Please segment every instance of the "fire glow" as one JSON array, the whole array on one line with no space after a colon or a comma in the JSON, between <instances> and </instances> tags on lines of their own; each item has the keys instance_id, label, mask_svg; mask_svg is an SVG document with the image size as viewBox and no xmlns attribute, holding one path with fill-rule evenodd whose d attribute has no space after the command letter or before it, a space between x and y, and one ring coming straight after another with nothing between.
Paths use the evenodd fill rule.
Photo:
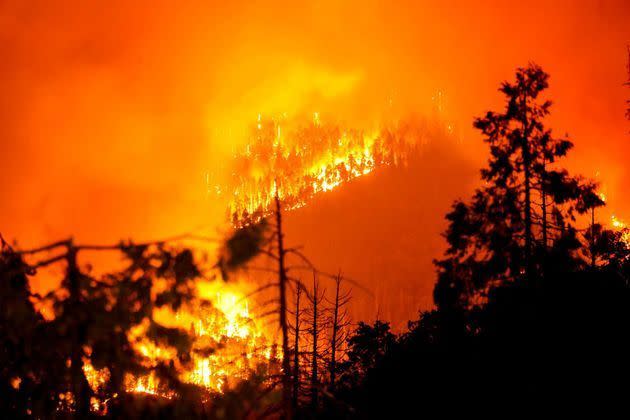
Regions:
<instances>
[{"instance_id":1,"label":"fire glow","mask_svg":"<svg viewBox=\"0 0 630 420\"><path fill-rule=\"evenodd\" d=\"M612 215L610 224L611 224L612 229L621 233L621 240L630 250L630 229L625 222L621 220L614 215Z\"/></svg>"},{"instance_id":2,"label":"fire glow","mask_svg":"<svg viewBox=\"0 0 630 420\"><path fill-rule=\"evenodd\" d=\"M247 287L216 282L202 282L198 288L198 296L211 305L182 308L176 313L166 310L156 310L155 317L161 324L188 330L194 338L192 355L192 359L188 366L182 367L180 379L184 382L204 387L211 392L223 392L226 388L249 378L252 373L262 368L268 372L276 369L278 357L272 331L266 331L264 325L250 313L250 304L244 291ZM167 362L176 360L176 352L173 348L157 345L145 338L146 325L140 324L137 328L131 331L129 337L136 351L145 358L147 368L152 368L158 361ZM136 377L128 373L124 384L128 392L148 394L168 398L175 396L171 390L159 383L155 375L151 374ZM109 373L106 368L97 372L86 359L84 371L92 389L96 392L100 388L104 387L109 379ZM96 412L102 406L98 401L92 405ZM208 348L214 349L208 354L196 351Z\"/></svg>"},{"instance_id":3,"label":"fire glow","mask_svg":"<svg viewBox=\"0 0 630 420\"><path fill-rule=\"evenodd\" d=\"M269 216L276 191L286 210L301 208L316 195L333 190L342 184L370 173L379 168L404 164L415 142L411 137L404 136L406 126L393 129L375 129L371 130L347 129L337 125L324 123L319 113L315 112L309 122L289 120L286 116L266 119L259 115L249 134L246 146L234 156L230 185L214 187L217 192L228 191L230 195L228 212L234 227Z\"/></svg>"}]
</instances>

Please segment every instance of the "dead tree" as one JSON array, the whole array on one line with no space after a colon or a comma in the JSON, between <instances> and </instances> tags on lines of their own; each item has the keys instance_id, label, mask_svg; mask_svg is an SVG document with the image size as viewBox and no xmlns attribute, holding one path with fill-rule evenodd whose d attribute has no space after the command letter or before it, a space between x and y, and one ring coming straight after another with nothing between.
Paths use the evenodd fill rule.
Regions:
<instances>
[{"instance_id":1,"label":"dead tree","mask_svg":"<svg viewBox=\"0 0 630 420\"><path fill-rule=\"evenodd\" d=\"M338 361L342 359L344 355L346 341L348 336L347 328L350 324L350 322L347 310L347 306L351 298L351 290L344 292L340 289L343 278L340 272L335 280L335 297L333 302L331 302L332 307L331 322L330 360L329 363L329 384L331 391L334 391L336 383L336 376L338 365Z\"/></svg>"},{"instance_id":2,"label":"dead tree","mask_svg":"<svg viewBox=\"0 0 630 420\"><path fill-rule=\"evenodd\" d=\"M247 296L248 297L270 289L277 290L277 297L273 301L277 306L272 310L266 312L259 316L277 315L281 337L282 359L282 371L279 381L282 387L281 405L275 408L281 411L282 418L292 418L292 403L295 386L292 382L295 376L291 369L291 350L289 346L289 332L287 300L287 289L295 286L305 294L310 302L314 302L313 296L309 296L309 289L297 278L288 274L294 270L303 270L334 280L336 276L318 270L314 265L305 255L301 253L299 248L286 246L283 228L283 203L277 190L274 197L275 207L273 217L265 218L252 218L248 216L235 225L236 229L233 233L225 242L225 255L221 257L218 264L225 279L233 271L241 269L266 272L274 275L277 280L261 286ZM258 256L266 257L273 261L274 268L253 266L249 263ZM289 256L293 257L297 264L288 264ZM323 326L317 321L317 330L322 330ZM323 296L317 298L319 304L323 301ZM322 311L318 308L318 316L322 317ZM321 359L323 355L318 354L315 360Z\"/></svg>"},{"instance_id":3,"label":"dead tree","mask_svg":"<svg viewBox=\"0 0 630 420\"><path fill-rule=\"evenodd\" d=\"M320 379L319 364L322 358L322 338L321 334L326 326L326 322L322 319L323 317L322 304L324 300L325 290L320 289L317 273L313 272L313 285L312 294L310 298L310 305L309 318L310 327L308 331L311 346L310 353L310 399L312 410L316 410L319 405Z\"/></svg>"},{"instance_id":4,"label":"dead tree","mask_svg":"<svg viewBox=\"0 0 630 420\"><path fill-rule=\"evenodd\" d=\"M279 308L279 319L282 336L282 349L283 353L282 360L282 396L284 416L291 419L291 379L290 358L288 340L287 305L286 300L287 277L285 263L285 250L283 240L281 205L277 190L275 197L276 211L276 232L278 259Z\"/></svg>"},{"instance_id":5,"label":"dead tree","mask_svg":"<svg viewBox=\"0 0 630 420\"><path fill-rule=\"evenodd\" d=\"M302 288L298 286L296 290L296 295L294 327L293 326L294 334L293 361L293 384L292 405L293 413L296 413L298 409L300 385L300 349L299 345L301 321L300 316L301 315L300 300Z\"/></svg>"},{"instance_id":6,"label":"dead tree","mask_svg":"<svg viewBox=\"0 0 630 420\"><path fill-rule=\"evenodd\" d=\"M628 77L628 81L626 82L626 86L630 87L630 44L627 48L628 56L627 69ZM629 98L626 102L627 105L626 114L627 119L630 120L630 100Z\"/></svg>"}]
</instances>

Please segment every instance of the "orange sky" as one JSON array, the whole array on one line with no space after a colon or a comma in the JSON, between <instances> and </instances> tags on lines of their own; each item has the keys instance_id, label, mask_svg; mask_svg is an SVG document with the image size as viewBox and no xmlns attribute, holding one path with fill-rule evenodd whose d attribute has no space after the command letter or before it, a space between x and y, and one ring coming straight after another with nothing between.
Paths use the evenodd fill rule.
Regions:
<instances>
[{"instance_id":1,"label":"orange sky","mask_svg":"<svg viewBox=\"0 0 630 420\"><path fill-rule=\"evenodd\" d=\"M0 65L0 232L28 246L72 234L84 241L108 242L129 237L144 239L164 237L201 227L211 232L224 226L225 204L205 195L205 174L222 179L221 169L240 139L239 132L260 113L322 111L350 125L370 123L381 116L391 100L394 112L432 116L437 92L443 92L445 111L439 116L453 124L460 143L438 163L426 160L405 175L391 174L384 180L365 180L291 217L290 233L328 269L342 268L377 289L381 283L405 286L406 313L394 313L403 296L383 295L378 310L400 320L429 305L433 278L429 261L439 252L442 217L452 199L469 195L486 150L471 126L473 117L502 104L497 88L501 80L512 77L515 67L535 60L552 75L548 96L555 102L549 123L559 135L568 132L576 145L569 167L591 177L598 172L612 212L630 220L630 176L627 162L630 157L630 124L624 119L627 46L630 42L630 1L531 1L523 3L485 1L383 2L369 1L255 2L77 1L36 2L11 0L0 3L0 43L3 55ZM389 243L392 230L404 228L404 249L393 250ZM351 224L359 200L362 215L371 215L369 227ZM338 231L346 238L360 238L362 246L352 249L350 241L329 238ZM432 205L423 205L421 199L404 195L421 191ZM368 304L360 316L374 314Z\"/></svg>"}]
</instances>

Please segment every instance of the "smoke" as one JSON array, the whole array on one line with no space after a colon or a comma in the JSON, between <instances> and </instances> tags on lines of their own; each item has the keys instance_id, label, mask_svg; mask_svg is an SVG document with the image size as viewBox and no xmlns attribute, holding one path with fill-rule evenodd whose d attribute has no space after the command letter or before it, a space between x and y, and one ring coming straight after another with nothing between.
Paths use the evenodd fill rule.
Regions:
<instances>
[{"instance_id":1,"label":"smoke","mask_svg":"<svg viewBox=\"0 0 630 420\"><path fill-rule=\"evenodd\" d=\"M624 115L625 45L629 39L630 6L626 1L558 2L529 2L527 9L497 2L399 2L394 5L378 1L345 2L327 1L288 2L188 2L184 5L159 1L63 1L40 3L12 0L0 4L0 42L4 47L0 66L0 195L0 231L7 237L29 245L73 234L82 241L107 242L126 237L149 239L197 229L213 231L225 224L225 204L206 194L206 177L222 178L229 175L216 170L229 160L258 114L323 112L359 128L383 118L413 113L438 118L451 125L461 145L453 151L464 166L480 166L485 150L470 126L472 117L502 104L496 89L500 81L511 77L516 66L535 60L552 74L550 96L555 102L551 126L570 133L577 146L571 164L589 177L599 171L611 205L619 215L630 214L630 202L621 195L630 188L626 159L629 149ZM445 170L439 194L446 203L460 193L447 186L461 184L459 176ZM423 261L431 261L433 249L417 247ZM428 272L410 281L432 284L432 273ZM398 278L407 269L387 274ZM417 176L428 178L431 174L420 171Z\"/></svg>"}]
</instances>

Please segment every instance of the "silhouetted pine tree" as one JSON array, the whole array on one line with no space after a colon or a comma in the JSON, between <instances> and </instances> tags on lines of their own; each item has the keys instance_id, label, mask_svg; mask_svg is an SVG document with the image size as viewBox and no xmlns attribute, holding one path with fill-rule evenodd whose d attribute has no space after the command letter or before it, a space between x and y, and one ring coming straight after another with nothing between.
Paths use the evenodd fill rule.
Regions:
<instances>
[{"instance_id":1,"label":"silhouetted pine tree","mask_svg":"<svg viewBox=\"0 0 630 420\"><path fill-rule=\"evenodd\" d=\"M553 137L551 131L545 127L543 121L551 106L550 100L543 101L538 97L548 86L548 74L535 64L516 70L516 82L504 82L499 90L505 95L507 102L504 112L490 112L474 121L474 126L481 131L490 148L490 158L487 167L480 172L484 185L476 191L470 204L457 200L446 217L449 223L445 236L449 245L444 258L435 262L439 276L434 293L437 305L449 305L472 302L489 284L522 277L530 279L551 270L569 269L580 262L575 257L575 252L581 245L574 227L575 213L583 213L603 203L595 193L595 185L569 175L566 170L555 168L554 163L565 155L572 146L571 141Z\"/></svg>"},{"instance_id":2,"label":"silhouetted pine tree","mask_svg":"<svg viewBox=\"0 0 630 420\"><path fill-rule=\"evenodd\" d=\"M389 323L378 320L372 325L362 322L360 322L348 340L347 359L339 365L339 387L352 388L359 386L370 370L376 366L388 352L392 350L396 343L396 337L391 331Z\"/></svg>"}]
</instances>

